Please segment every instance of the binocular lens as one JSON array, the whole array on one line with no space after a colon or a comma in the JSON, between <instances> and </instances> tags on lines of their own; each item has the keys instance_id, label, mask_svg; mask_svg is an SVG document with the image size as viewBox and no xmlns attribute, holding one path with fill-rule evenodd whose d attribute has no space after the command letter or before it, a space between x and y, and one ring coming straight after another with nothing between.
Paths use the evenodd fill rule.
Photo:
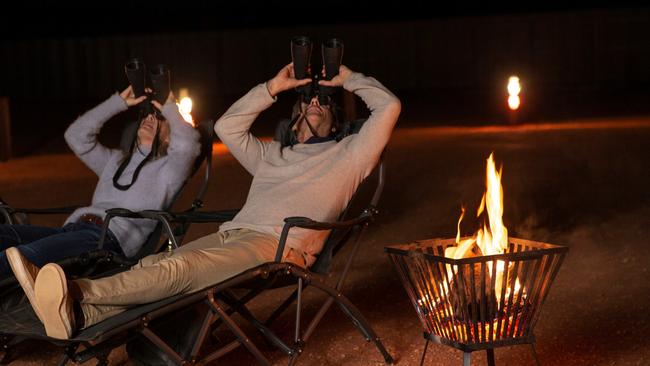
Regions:
<instances>
[{"instance_id":1,"label":"binocular lens","mask_svg":"<svg viewBox=\"0 0 650 366\"><path fill-rule=\"evenodd\" d=\"M304 47L311 46L311 41L309 37L305 36L297 36L292 39L292 45Z\"/></svg>"},{"instance_id":2,"label":"binocular lens","mask_svg":"<svg viewBox=\"0 0 650 366\"><path fill-rule=\"evenodd\" d=\"M130 60L125 64L125 68L128 72L128 70L133 70L133 71L142 69L146 68L145 67L144 63L139 59L135 58L131 60Z\"/></svg>"},{"instance_id":3,"label":"binocular lens","mask_svg":"<svg viewBox=\"0 0 650 366\"><path fill-rule=\"evenodd\" d=\"M169 94L170 90L170 74L169 70L166 65L160 64L155 66L150 70L150 75L154 97L159 103L164 104Z\"/></svg>"},{"instance_id":4,"label":"binocular lens","mask_svg":"<svg viewBox=\"0 0 650 366\"><path fill-rule=\"evenodd\" d=\"M343 48L343 41L337 38L332 38L327 40L324 43L324 47L327 48Z\"/></svg>"},{"instance_id":5,"label":"binocular lens","mask_svg":"<svg viewBox=\"0 0 650 366\"><path fill-rule=\"evenodd\" d=\"M132 86L135 97L139 97L145 94L145 64L139 59L135 58L128 61L125 65L125 71L127 78L129 82Z\"/></svg>"},{"instance_id":6,"label":"binocular lens","mask_svg":"<svg viewBox=\"0 0 650 366\"><path fill-rule=\"evenodd\" d=\"M311 53L312 49L312 45L310 39L304 36L297 36L292 39L291 46L292 62L293 62L295 77L298 79L302 79L308 77L308 71L310 60Z\"/></svg>"},{"instance_id":7,"label":"binocular lens","mask_svg":"<svg viewBox=\"0 0 650 366\"><path fill-rule=\"evenodd\" d=\"M323 63L325 68L325 79L330 80L337 75L342 61L343 51L343 43L340 39L332 38L327 40L323 43L322 50Z\"/></svg>"}]
</instances>

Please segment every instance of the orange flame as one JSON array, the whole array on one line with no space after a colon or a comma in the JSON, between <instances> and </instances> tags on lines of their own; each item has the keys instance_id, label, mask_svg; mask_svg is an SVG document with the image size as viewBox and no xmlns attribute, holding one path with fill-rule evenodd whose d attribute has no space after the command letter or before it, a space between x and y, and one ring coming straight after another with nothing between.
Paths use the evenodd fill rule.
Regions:
<instances>
[{"instance_id":1,"label":"orange flame","mask_svg":"<svg viewBox=\"0 0 650 366\"><path fill-rule=\"evenodd\" d=\"M497 171L495 162L492 153L487 160L486 171L486 190L482 197L481 202L477 211L477 217L481 215L484 211L487 212L489 226L484 223L482 228L472 237L461 240L460 231L460 224L466 210L463 207L458 223L458 230L456 238L457 246L445 248L445 256L450 258L457 259L464 258L470 256L472 248L477 247L480 251L482 255L492 255L504 253L508 247L508 231L503 222L503 191L501 183L502 169ZM496 263L495 293L498 300L501 295L503 273L505 270L505 262L498 260ZM447 265L447 273L450 278L457 272L457 268L452 269L452 265ZM521 287L518 279L515 280L515 292ZM488 262L489 271L492 272L492 266L493 262Z\"/></svg>"}]
</instances>

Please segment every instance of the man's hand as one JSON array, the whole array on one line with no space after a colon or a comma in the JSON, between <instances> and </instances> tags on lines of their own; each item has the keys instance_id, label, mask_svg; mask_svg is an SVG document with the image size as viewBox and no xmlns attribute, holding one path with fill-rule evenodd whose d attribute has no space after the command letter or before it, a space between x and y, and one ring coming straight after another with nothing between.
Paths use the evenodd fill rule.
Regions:
<instances>
[{"instance_id":1,"label":"man's hand","mask_svg":"<svg viewBox=\"0 0 650 366\"><path fill-rule=\"evenodd\" d=\"M140 103L146 99L146 95L143 95L137 98L136 98L131 85L125 89L125 90L120 93L120 97L125 101L128 107L130 107L136 105Z\"/></svg>"},{"instance_id":2,"label":"man's hand","mask_svg":"<svg viewBox=\"0 0 650 366\"><path fill-rule=\"evenodd\" d=\"M331 87L342 87L345 82L349 76L353 73L347 66L341 65L339 68L339 73L329 81L327 80L320 80L319 85Z\"/></svg>"},{"instance_id":3,"label":"man's hand","mask_svg":"<svg viewBox=\"0 0 650 366\"><path fill-rule=\"evenodd\" d=\"M274 97L280 93L284 91L308 84L312 80L309 78L299 80L295 78L293 63L290 63L281 69L274 78L270 79L266 84L268 90L271 96Z\"/></svg>"}]
</instances>

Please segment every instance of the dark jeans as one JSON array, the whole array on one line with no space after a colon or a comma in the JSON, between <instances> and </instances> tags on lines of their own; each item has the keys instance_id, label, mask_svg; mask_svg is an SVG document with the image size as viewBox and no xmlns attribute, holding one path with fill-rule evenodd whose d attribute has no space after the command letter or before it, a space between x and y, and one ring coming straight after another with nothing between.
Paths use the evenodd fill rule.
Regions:
<instances>
[{"instance_id":1,"label":"dark jeans","mask_svg":"<svg viewBox=\"0 0 650 366\"><path fill-rule=\"evenodd\" d=\"M25 225L0 225L0 279L8 277L12 272L5 253L5 249L16 246L27 259L38 266L42 266L48 263L79 255L97 248L98 242L101 235L102 228L94 224L82 222L83 223L70 223L60 228ZM110 250L121 254L122 251L115 236L109 231L103 246L104 249Z\"/></svg>"}]
</instances>

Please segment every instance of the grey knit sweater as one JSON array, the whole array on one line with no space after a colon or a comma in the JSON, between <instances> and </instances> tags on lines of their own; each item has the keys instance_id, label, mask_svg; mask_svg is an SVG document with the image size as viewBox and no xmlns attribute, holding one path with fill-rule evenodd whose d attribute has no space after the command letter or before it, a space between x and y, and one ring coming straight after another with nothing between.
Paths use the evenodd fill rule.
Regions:
<instances>
[{"instance_id":1,"label":"grey knit sweater","mask_svg":"<svg viewBox=\"0 0 650 366\"><path fill-rule=\"evenodd\" d=\"M258 85L228 109L215 125L215 131L234 156L254 178L245 205L233 220L221 225L220 232L242 227L274 235L279 238L286 216L304 216L320 221L331 221L336 219L345 207L361 181L372 171L389 139L400 112L401 106L399 100L378 81L359 73L353 73L346 81L343 87L361 97L372 113L358 134L348 136L339 142L331 141L312 144L300 144L282 148L279 142L262 142L248 131L260 112L271 106L275 99L270 96L265 84ZM322 248L327 232L295 228L291 230L287 246L301 251L306 255L307 265L311 265Z\"/></svg>"},{"instance_id":2,"label":"grey knit sweater","mask_svg":"<svg viewBox=\"0 0 650 366\"><path fill-rule=\"evenodd\" d=\"M76 222L83 213L89 213L104 217L106 210L112 208L125 208L136 211L145 210L159 210L167 207L188 176L193 162L200 152L199 133L187 123L183 119L174 103L167 103L163 106L162 113L169 123L170 129L170 142L166 156L148 162L142 169L136 182L126 191L117 190L113 185L112 179L124 156L122 150L106 148L97 141L97 136L105 122L118 113L128 108L125 101L116 93L102 103L77 118L66 131L65 139L72 150L99 178L90 206L77 209L65 222ZM111 220L109 228L116 237L125 255L132 256L138 252L147 237L155 227L156 222L152 220L116 218ZM133 171L145 157L148 151L140 152L136 149L130 162L119 180L121 184L131 183Z\"/></svg>"}]
</instances>

